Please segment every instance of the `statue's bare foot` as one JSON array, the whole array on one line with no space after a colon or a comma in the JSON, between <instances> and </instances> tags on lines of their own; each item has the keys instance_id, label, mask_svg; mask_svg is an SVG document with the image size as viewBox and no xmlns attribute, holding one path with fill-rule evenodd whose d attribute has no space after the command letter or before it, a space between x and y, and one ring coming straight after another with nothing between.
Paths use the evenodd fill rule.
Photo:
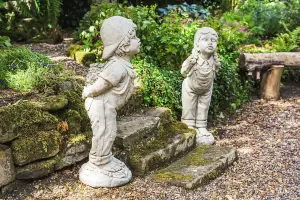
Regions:
<instances>
[{"instance_id":1,"label":"statue's bare foot","mask_svg":"<svg viewBox=\"0 0 300 200\"><path fill-rule=\"evenodd\" d=\"M102 165L94 165L93 163L89 162L86 163L81 166L79 173L79 177L80 181L92 187L116 187L121 186L127 183L131 180L132 176L131 172L124 163L117 159L113 157L111 161L109 163Z\"/></svg>"},{"instance_id":2,"label":"statue's bare foot","mask_svg":"<svg viewBox=\"0 0 300 200\"><path fill-rule=\"evenodd\" d=\"M202 145L212 145L215 141L213 135L205 128L199 128L197 129L196 142L197 146Z\"/></svg>"}]
</instances>

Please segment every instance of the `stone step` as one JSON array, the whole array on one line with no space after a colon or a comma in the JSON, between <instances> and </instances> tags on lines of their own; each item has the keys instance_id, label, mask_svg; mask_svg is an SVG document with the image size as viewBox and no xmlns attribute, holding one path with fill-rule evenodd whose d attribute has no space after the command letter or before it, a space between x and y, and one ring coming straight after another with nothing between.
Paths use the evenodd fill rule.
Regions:
<instances>
[{"instance_id":1,"label":"stone step","mask_svg":"<svg viewBox=\"0 0 300 200\"><path fill-rule=\"evenodd\" d=\"M133 145L139 142L140 140L145 139L145 140L151 137L156 134L159 126L160 121L160 117L142 116L132 116L128 117L124 117L118 121L118 129L117 136L115 140L115 145L116 145L121 148L125 148L129 146Z\"/></svg>"},{"instance_id":2,"label":"stone step","mask_svg":"<svg viewBox=\"0 0 300 200\"><path fill-rule=\"evenodd\" d=\"M180 122L173 121L160 126L155 137L148 140L143 140L139 143L120 150L115 150L114 155L123 161L129 166L132 171L134 175L144 175L150 172L159 168L164 167L188 152L195 147L195 132L187 127L186 125Z\"/></svg>"},{"instance_id":3,"label":"stone step","mask_svg":"<svg viewBox=\"0 0 300 200\"><path fill-rule=\"evenodd\" d=\"M212 146L203 145L196 148L188 154L175 162L166 168L158 171L151 175L152 179L159 182L163 182L172 185L179 186L183 187L187 189L192 189L204 184L207 184L210 180L215 178L219 175L229 166L237 159L236 149L232 147L228 147Z\"/></svg>"},{"instance_id":4,"label":"stone step","mask_svg":"<svg viewBox=\"0 0 300 200\"><path fill-rule=\"evenodd\" d=\"M135 113L130 116L123 117L118 120L118 130L116 138L114 143L117 147L122 148L127 148L142 141L146 141L151 139L156 136L160 125L163 125L172 121L171 113L170 109L161 107L159 108L154 108L141 111Z\"/></svg>"}]
</instances>

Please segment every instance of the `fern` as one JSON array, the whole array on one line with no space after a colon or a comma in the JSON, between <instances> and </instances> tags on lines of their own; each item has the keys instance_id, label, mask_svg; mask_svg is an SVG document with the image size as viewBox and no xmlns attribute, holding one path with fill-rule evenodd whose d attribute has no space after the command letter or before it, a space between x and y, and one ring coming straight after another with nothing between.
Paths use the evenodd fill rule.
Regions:
<instances>
[{"instance_id":1,"label":"fern","mask_svg":"<svg viewBox=\"0 0 300 200\"><path fill-rule=\"evenodd\" d=\"M290 36L291 34L291 38L294 42L296 46L297 45L298 50L300 47L300 27L296 28L293 32L291 32Z\"/></svg>"},{"instance_id":2,"label":"fern","mask_svg":"<svg viewBox=\"0 0 300 200\"><path fill-rule=\"evenodd\" d=\"M42 16L41 21L42 19L45 24L45 21L50 28L56 25L61 11L61 7L62 1L60 0L40 0L42 13Z\"/></svg>"}]
</instances>

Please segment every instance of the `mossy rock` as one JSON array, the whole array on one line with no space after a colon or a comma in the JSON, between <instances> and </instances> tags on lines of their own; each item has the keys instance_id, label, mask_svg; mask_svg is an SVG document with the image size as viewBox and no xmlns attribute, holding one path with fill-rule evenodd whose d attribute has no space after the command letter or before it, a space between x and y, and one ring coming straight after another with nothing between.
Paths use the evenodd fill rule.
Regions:
<instances>
[{"instance_id":1,"label":"mossy rock","mask_svg":"<svg viewBox=\"0 0 300 200\"><path fill-rule=\"evenodd\" d=\"M61 94L60 95L45 97L40 98L39 100L40 101L34 102L37 107L41 108L41 110L48 111L55 111L60 110L66 107L68 103L68 100L66 96Z\"/></svg>"},{"instance_id":2,"label":"mossy rock","mask_svg":"<svg viewBox=\"0 0 300 200\"><path fill-rule=\"evenodd\" d=\"M81 129L81 124L82 118L79 112L75 110L69 109L63 114L62 119L62 120L67 122L68 126L68 132L73 133L79 133Z\"/></svg>"},{"instance_id":3,"label":"mossy rock","mask_svg":"<svg viewBox=\"0 0 300 200\"><path fill-rule=\"evenodd\" d=\"M93 63L95 63L96 59L96 54L91 52L80 51L76 51L75 54L75 59L78 63L83 64L87 66L88 66Z\"/></svg>"},{"instance_id":4,"label":"mossy rock","mask_svg":"<svg viewBox=\"0 0 300 200\"><path fill-rule=\"evenodd\" d=\"M49 160L32 163L22 167L18 167L16 171L17 171L17 175L16 178L19 179L35 179L44 177L48 175L54 171L54 167L56 163L56 161L55 159L51 159Z\"/></svg>"},{"instance_id":5,"label":"mossy rock","mask_svg":"<svg viewBox=\"0 0 300 200\"><path fill-rule=\"evenodd\" d=\"M74 59L75 59L75 55L76 51L79 51L83 49L84 47L82 45L76 44L71 44L68 49L68 56L69 56Z\"/></svg>"},{"instance_id":6,"label":"mossy rock","mask_svg":"<svg viewBox=\"0 0 300 200\"><path fill-rule=\"evenodd\" d=\"M119 110L118 111L118 117L129 115L138 110L141 109L144 103L144 99L142 95L142 89L140 88L136 88L136 90L135 94L132 95L123 107Z\"/></svg>"},{"instance_id":7,"label":"mossy rock","mask_svg":"<svg viewBox=\"0 0 300 200\"><path fill-rule=\"evenodd\" d=\"M0 108L0 143L5 143L10 141L16 138L20 135L24 136L27 135L31 135L38 131L48 130L55 129L57 124L58 120L55 116L47 112L43 111L38 107L32 103L28 101L24 101L17 104L6 106Z\"/></svg>"},{"instance_id":8,"label":"mossy rock","mask_svg":"<svg viewBox=\"0 0 300 200\"><path fill-rule=\"evenodd\" d=\"M13 161L11 149L10 150L9 146L4 145L0 145L0 188L5 185L15 180L16 172L15 174L15 169Z\"/></svg>"},{"instance_id":9,"label":"mossy rock","mask_svg":"<svg viewBox=\"0 0 300 200\"><path fill-rule=\"evenodd\" d=\"M78 112L81 118L80 127L81 125L81 132L91 132L91 129L90 120L87 114L87 112L84 106L84 101L81 96L82 91L83 87L79 87L75 90L71 91L66 91L65 94L67 96L68 100L68 108L70 109Z\"/></svg>"},{"instance_id":10,"label":"mossy rock","mask_svg":"<svg viewBox=\"0 0 300 200\"><path fill-rule=\"evenodd\" d=\"M13 141L11 145L15 164L21 166L22 166L31 162L38 160L55 156L59 151L62 138L60 133L56 131L47 131L43 132L40 132L30 137L29 136L25 137L21 137Z\"/></svg>"},{"instance_id":11,"label":"mossy rock","mask_svg":"<svg viewBox=\"0 0 300 200\"><path fill-rule=\"evenodd\" d=\"M63 145L63 147L59 154L55 157L57 161L55 165L55 170L59 170L63 168L74 164L88 157L91 145L91 134L86 134L80 133L82 134L71 134L66 140Z\"/></svg>"}]
</instances>

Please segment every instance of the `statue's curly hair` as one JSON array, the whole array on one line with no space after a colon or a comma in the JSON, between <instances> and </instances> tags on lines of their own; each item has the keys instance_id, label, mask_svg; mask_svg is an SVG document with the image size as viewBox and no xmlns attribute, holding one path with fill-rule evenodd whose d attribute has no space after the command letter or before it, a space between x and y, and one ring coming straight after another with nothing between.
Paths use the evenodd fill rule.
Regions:
<instances>
[{"instance_id":1,"label":"statue's curly hair","mask_svg":"<svg viewBox=\"0 0 300 200\"><path fill-rule=\"evenodd\" d=\"M129 31L128 33L123 40L119 45L114 54L119 57L125 56L128 52L129 51L127 47L130 46L131 39L134 39L135 38L136 26L134 25Z\"/></svg>"}]
</instances>

